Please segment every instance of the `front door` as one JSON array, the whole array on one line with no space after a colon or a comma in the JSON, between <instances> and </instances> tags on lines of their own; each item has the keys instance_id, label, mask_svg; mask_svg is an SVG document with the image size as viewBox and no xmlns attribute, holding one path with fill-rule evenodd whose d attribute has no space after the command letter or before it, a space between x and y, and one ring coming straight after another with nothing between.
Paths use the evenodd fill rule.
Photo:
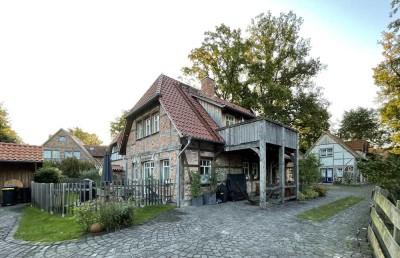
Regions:
<instances>
[{"instance_id":1,"label":"front door","mask_svg":"<svg viewBox=\"0 0 400 258\"><path fill-rule=\"evenodd\" d=\"M322 182L325 183L332 183L333 181L333 169L331 168L323 168L322 170L321 168L321 172Z\"/></svg>"}]
</instances>

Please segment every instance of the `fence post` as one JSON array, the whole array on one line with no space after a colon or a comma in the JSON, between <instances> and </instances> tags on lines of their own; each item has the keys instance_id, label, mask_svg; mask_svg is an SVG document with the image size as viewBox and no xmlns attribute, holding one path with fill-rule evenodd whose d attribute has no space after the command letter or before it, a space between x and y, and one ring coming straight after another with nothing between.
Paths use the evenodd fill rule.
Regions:
<instances>
[{"instance_id":1,"label":"fence post","mask_svg":"<svg viewBox=\"0 0 400 258\"><path fill-rule=\"evenodd\" d=\"M89 200L92 201L92 192L93 184L92 186L93 182L91 181L89 181Z\"/></svg>"},{"instance_id":2,"label":"fence post","mask_svg":"<svg viewBox=\"0 0 400 258\"><path fill-rule=\"evenodd\" d=\"M65 217L66 201L66 183L63 183L62 186L62 205L61 209L62 209L61 211L62 217Z\"/></svg>"},{"instance_id":3,"label":"fence post","mask_svg":"<svg viewBox=\"0 0 400 258\"><path fill-rule=\"evenodd\" d=\"M395 241L400 245L400 229L399 229L395 227L394 228L393 236ZM396 208L400 210L400 200L397 200L396 207Z\"/></svg>"},{"instance_id":4,"label":"fence post","mask_svg":"<svg viewBox=\"0 0 400 258\"><path fill-rule=\"evenodd\" d=\"M50 183L49 196L49 206L50 214L54 214L54 183Z\"/></svg>"}]
</instances>

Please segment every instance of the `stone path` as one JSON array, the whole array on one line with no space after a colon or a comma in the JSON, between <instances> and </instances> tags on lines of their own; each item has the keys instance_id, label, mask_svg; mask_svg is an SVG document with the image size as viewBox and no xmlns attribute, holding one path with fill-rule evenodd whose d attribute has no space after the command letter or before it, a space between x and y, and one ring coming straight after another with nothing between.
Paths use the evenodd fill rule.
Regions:
<instances>
[{"instance_id":1,"label":"stone path","mask_svg":"<svg viewBox=\"0 0 400 258\"><path fill-rule=\"evenodd\" d=\"M358 230L367 226L369 206L372 186L346 187L331 186L327 196L316 200L300 202L294 201L283 204L269 204L265 209L250 205L246 201L199 207L184 207L160 216L145 224L107 234L97 235L90 235L81 240L65 242L49 243L36 243L14 240L12 236L17 228L17 222L23 207L19 206L6 207L0 208L0 257L159 257L372 257L365 239L365 230ZM349 195L354 195L366 197L364 201L324 222L314 222L301 220L296 218L297 214L309 209Z\"/></svg>"}]
</instances>

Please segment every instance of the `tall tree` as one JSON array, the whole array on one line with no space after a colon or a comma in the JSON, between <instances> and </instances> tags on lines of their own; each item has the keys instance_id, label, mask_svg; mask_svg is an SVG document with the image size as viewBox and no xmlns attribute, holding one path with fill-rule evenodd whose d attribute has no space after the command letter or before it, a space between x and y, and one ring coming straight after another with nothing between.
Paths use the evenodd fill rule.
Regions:
<instances>
[{"instance_id":1,"label":"tall tree","mask_svg":"<svg viewBox=\"0 0 400 258\"><path fill-rule=\"evenodd\" d=\"M22 143L22 140L17 134L11 127L11 124L9 119L7 109L3 108L3 104L4 103L0 102L0 142L15 143Z\"/></svg>"},{"instance_id":2,"label":"tall tree","mask_svg":"<svg viewBox=\"0 0 400 258\"><path fill-rule=\"evenodd\" d=\"M399 8L400 4L400 0L392 0L391 5L392 12L391 10L390 14L391 19L397 12ZM394 32L398 32L398 30L400 27L400 19L396 19L389 23L388 28L393 30Z\"/></svg>"},{"instance_id":3,"label":"tall tree","mask_svg":"<svg viewBox=\"0 0 400 258\"><path fill-rule=\"evenodd\" d=\"M103 144L103 143L96 134L92 133L89 133L84 131L80 128L78 127L74 127L76 128L69 128L68 131L77 138L81 140L84 144L89 145L99 145Z\"/></svg>"},{"instance_id":4,"label":"tall tree","mask_svg":"<svg viewBox=\"0 0 400 258\"><path fill-rule=\"evenodd\" d=\"M345 111L342 119L340 123L340 127L338 131L339 135L344 139L349 140L353 140L360 139L367 140L375 146L380 147L385 144L389 141L389 134L388 130L383 130L380 124L378 111L361 107L359 107L356 109L352 109L349 111Z\"/></svg>"},{"instance_id":5,"label":"tall tree","mask_svg":"<svg viewBox=\"0 0 400 258\"><path fill-rule=\"evenodd\" d=\"M126 122L125 117L129 110L122 110L121 113L121 115L117 117L115 117L114 121L111 121L110 124L110 132L111 138L113 138L120 132L124 129L125 123Z\"/></svg>"},{"instance_id":6,"label":"tall tree","mask_svg":"<svg viewBox=\"0 0 400 258\"><path fill-rule=\"evenodd\" d=\"M309 57L309 53L311 48L309 40L299 37L299 31L303 20L290 12L274 18L271 13L261 14L254 18L247 30L249 36L246 38L242 36L240 29L231 29L223 24L214 31L205 33L205 38L201 46L192 50L188 57L192 62L192 66L182 68L184 75L189 76L195 76L199 79L207 75L215 78L218 96L226 100L253 110L257 113L293 127L302 133L301 148L304 152L323 131L329 128L328 120L330 116L327 110L329 104L322 96L320 89L315 86L312 80L325 66L316 58ZM309 119L309 117L317 118L321 120Z\"/></svg>"},{"instance_id":7,"label":"tall tree","mask_svg":"<svg viewBox=\"0 0 400 258\"><path fill-rule=\"evenodd\" d=\"M393 33L383 32L383 39L379 42L383 48L382 54L385 59L375 67L373 76L375 83L379 88L378 99L381 104L380 108L380 112L383 123L390 127L394 132L392 139L395 144L395 148L394 151L400 153L400 35Z\"/></svg>"}]
</instances>

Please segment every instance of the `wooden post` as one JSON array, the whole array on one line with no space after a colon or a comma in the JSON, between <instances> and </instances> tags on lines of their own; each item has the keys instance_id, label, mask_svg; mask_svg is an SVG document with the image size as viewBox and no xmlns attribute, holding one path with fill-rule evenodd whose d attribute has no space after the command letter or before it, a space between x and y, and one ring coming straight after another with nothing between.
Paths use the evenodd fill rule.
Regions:
<instances>
[{"instance_id":1,"label":"wooden post","mask_svg":"<svg viewBox=\"0 0 400 258\"><path fill-rule=\"evenodd\" d=\"M279 149L279 171L280 177L281 203L284 203L285 195L285 152L285 129L286 128L282 127L282 131L281 135L282 139L280 148Z\"/></svg>"},{"instance_id":2,"label":"wooden post","mask_svg":"<svg viewBox=\"0 0 400 258\"><path fill-rule=\"evenodd\" d=\"M49 199L50 205L49 204L50 214L54 214L54 183L50 183L49 195L50 201Z\"/></svg>"},{"instance_id":3,"label":"wooden post","mask_svg":"<svg viewBox=\"0 0 400 258\"><path fill-rule=\"evenodd\" d=\"M260 150L259 148L260 168L260 207L265 207L266 205L266 172L267 168L266 159L267 161L266 152L266 141L265 136L266 126L266 122L267 121L263 120L263 124L260 126L259 137L259 142Z\"/></svg>"},{"instance_id":4,"label":"wooden post","mask_svg":"<svg viewBox=\"0 0 400 258\"><path fill-rule=\"evenodd\" d=\"M89 200L92 201L92 198L94 197L92 197L93 183L92 181L89 181Z\"/></svg>"},{"instance_id":5,"label":"wooden post","mask_svg":"<svg viewBox=\"0 0 400 258\"><path fill-rule=\"evenodd\" d=\"M65 217L66 201L66 183L63 183L62 186L62 203L61 207L62 205L61 209L62 209L61 211L62 217Z\"/></svg>"},{"instance_id":6,"label":"wooden post","mask_svg":"<svg viewBox=\"0 0 400 258\"><path fill-rule=\"evenodd\" d=\"M294 172L295 180L296 190L295 195L297 200L299 197L299 171L298 154L298 145L294 153Z\"/></svg>"},{"instance_id":7,"label":"wooden post","mask_svg":"<svg viewBox=\"0 0 400 258\"><path fill-rule=\"evenodd\" d=\"M395 227L394 226L394 230L393 235L394 239L397 243L398 244L400 245L400 229L399 229ZM400 210L400 200L398 200L397 199L396 208Z\"/></svg>"}]
</instances>

